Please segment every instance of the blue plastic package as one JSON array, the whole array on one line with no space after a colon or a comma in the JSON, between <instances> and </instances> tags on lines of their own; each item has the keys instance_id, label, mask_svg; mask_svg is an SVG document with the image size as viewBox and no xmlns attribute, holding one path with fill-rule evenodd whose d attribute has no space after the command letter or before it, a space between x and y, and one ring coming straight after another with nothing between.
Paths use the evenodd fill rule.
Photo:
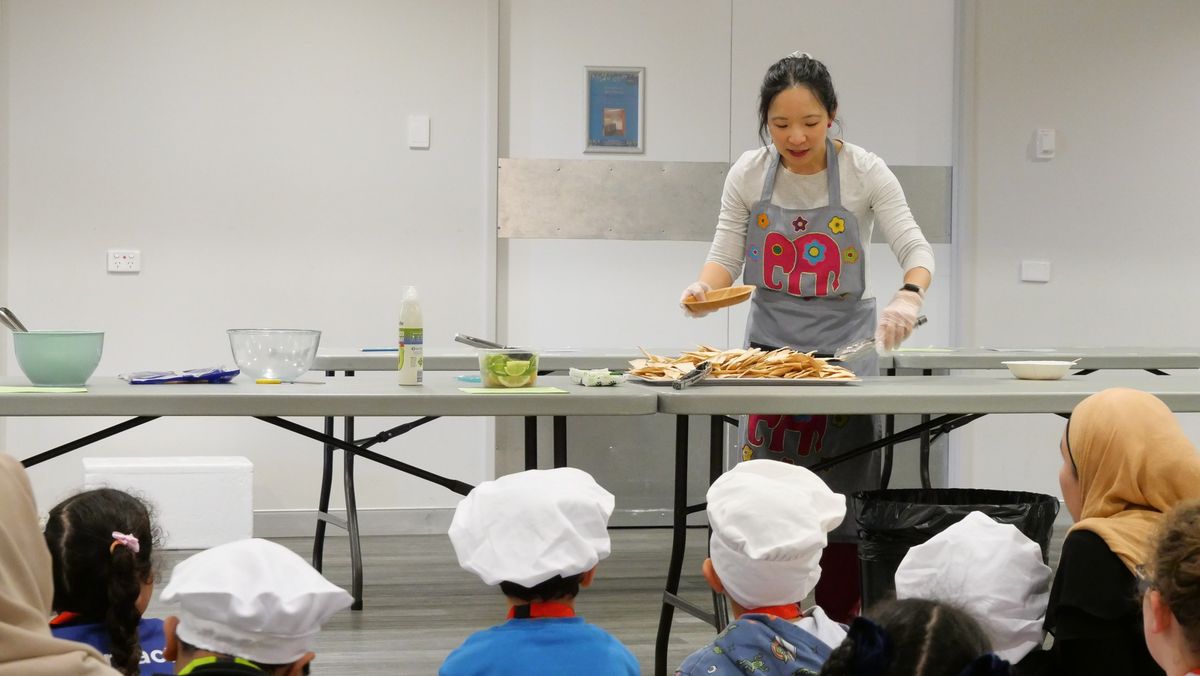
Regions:
<instances>
[{"instance_id":1,"label":"blue plastic package","mask_svg":"<svg viewBox=\"0 0 1200 676\"><path fill-rule=\"evenodd\" d=\"M222 366L196 369L184 371L143 371L121 374L120 378L127 380L130 384L138 385L145 384L179 384L202 383L228 383L241 372L237 369L232 369Z\"/></svg>"}]
</instances>

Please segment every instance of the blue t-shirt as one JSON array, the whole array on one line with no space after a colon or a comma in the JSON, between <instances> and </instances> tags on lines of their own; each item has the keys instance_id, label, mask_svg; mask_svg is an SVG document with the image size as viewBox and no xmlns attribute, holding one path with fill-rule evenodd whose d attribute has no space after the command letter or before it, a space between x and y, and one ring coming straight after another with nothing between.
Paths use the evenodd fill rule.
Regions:
<instances>
[{"instance_id":1,"label":"blue t-shirt","mask_svg":"<svg viewBox=\"0 0 1200 676\"><path fill-rule=\"evenodd\" d=\"M163 654L165 643L164 622L160 619L152 619L144 618L139 621L138 632L140 645L143 652L140 662L140 675L145 676L162 673L173 670L173 663L166 660ZM103 654L106 659L111 658L108 631L102 623L71 622L64 624L50 626L53 636L62 639L84 643L93 647Z\"/></svg>"},{"instance_id":2,"label":"blue t-shirt","mask_svg":"<svg viewBox=\"0 0 1200 676\"><path fill-rule=\"evenodd\" d=\"M629 649L605 631L587 623L580 617L561 618L512 619L503 624L473 634L445 660L439 671L439 676L527 676L534 673L543 676L640 676L640 669L636 659Z\"/></svg>"},{"instance_id":3,"label":"blue t-shirt","mask_svg":"<svg viewBox=\"0 0 1200 676\"><path fill-rule=\"evenodd\" d=\"M732 623L710 644L686 658L675 674L684 676L761 674L767 676L774 674L790 676L817 675L832 652L831 648L815 636L785 619L767 614L745 614Z\"/></svg>"}]
</instances>

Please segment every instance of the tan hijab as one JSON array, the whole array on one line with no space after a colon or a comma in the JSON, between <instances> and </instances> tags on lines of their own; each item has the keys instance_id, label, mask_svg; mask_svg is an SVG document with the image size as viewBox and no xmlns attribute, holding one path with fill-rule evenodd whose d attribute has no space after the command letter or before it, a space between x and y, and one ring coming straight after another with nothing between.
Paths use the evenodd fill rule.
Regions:
<instances>
[{"instance_id":1,"label":"tan hijab","mask_svg":"<svg viewBox=\"0 0 1200 676\"><path fill-rule=\"evenodd\" d=\"M1146 561L1151 541L1165 513L1182 500L1200 497L1200 457L1167 406L1153 395L1133 389L1113 388L1092 395L1075 407L1067 427L1067 446L1079 479L1082 504L1080 519L1070 530L1087 530L1097 533L1131 570Z\"/></svg>"},{"instance_id":2,"label":"tan hijab","mask_svg":"<svg viewBox=\"0 0 1200 676\"><path fill-rule=\"evenodd\" d=\"M51 559L38 523L34 499L29 481L23 467L15 458L0 452L0 676L66 676L119 675L97 651L84 644L53 638L48 623L52 599Z\"/></svg>"}]
</instances>

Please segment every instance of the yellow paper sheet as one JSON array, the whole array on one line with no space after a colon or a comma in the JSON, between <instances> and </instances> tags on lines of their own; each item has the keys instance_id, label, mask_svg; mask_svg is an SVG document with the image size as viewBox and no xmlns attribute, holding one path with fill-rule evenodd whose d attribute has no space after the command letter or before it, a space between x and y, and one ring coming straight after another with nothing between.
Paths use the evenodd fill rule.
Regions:
<instances>
[{"instance_id":1,"label":"yellow paper sheet","mask_svg":"<svg viewBox=\"0 0 1200 676\"><path fill-rule=\"evenodd\" d=\"M555 387L534 387L512 388L470 388L462 387L458 389L462 392L470 394L566 394L568 391Z\"/></svg>"},{"instance_id":2,"label":"yellow paper sheet","mask_svg":"<svg viewBox=\"0 0 1200 676\"><path fill-rule=\"evenodd\" d=\"M49 387L27 386L0 386L0 394L17 393L86 393L87 389L83 387Z\"/></svg>"}]
</instances>

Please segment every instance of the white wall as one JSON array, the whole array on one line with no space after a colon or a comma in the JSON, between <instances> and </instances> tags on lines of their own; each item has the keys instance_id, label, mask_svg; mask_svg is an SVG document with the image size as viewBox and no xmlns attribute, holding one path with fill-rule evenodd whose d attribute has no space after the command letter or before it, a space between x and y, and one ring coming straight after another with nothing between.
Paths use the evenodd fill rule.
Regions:
<instances>
[{"instance_id":1,"label":"white wall","mask_svg":"<svg viewBox=\"0 0 1200 676\"><path fill-rule=\"evenodd\" d=\"M586 5L539 0L513 0L502 3L502 26L508 29L502 44L501 155L516 158L583 158L584 65L646 66L646 154L605 156L603 160L729 162L758 145L757 96L763 73L773 61L799 48L827 62L837 86L846 138L873 151L892 164L949 166L953 159L954 62L954 0L929 0L901 5L878 0L850 5L776 0L752 3L732 0L642 2L631 0L607 3L603 14ZM695 278L707 252L708 242L657 242L510 240L501 242L502 293L508 300L500 328L511 341L570 346L740 344L745 322L744 307L696 320L683 317L677 307L679 291ZM931 320L913 344L948 344L950 328L951 247L938 247L939 274L926 308ZM902 281L899 267L885 245L873 245L871 283L886 300ZM847 49L848 34L836 26L853 26L853 49Z\"/></svg>"},{"instance_id":2,"label":"white wall","mask_svg":"<svg viewBox=\"0 0 1200 676\"><path fill-rule=\"evenodd\" d=\"M488 0L412 1L163 3L147 0L106 3L12 0L3 5L7 27L9 180L7 303L33 327L98 328L108 332L98 376L140 369L177 369L231 362L224 329L237 326L300 326L324 329L323 344L334 348L393 343L402 285L415 283L422 293L428 345L448 346L455 331L488 334L494 221L488 217L494 158L495 31ZM320 456L316 445L254 421L163 420L31 470L39 501L45 507L79 484L81 455L224 453L248 455L256 464L256 508L270 510L313 509ZM491 473L487 426L481 421L442 420L385 447L397 457L474 483ZM454 505L456 495L362 463L359 506L400 508ZM5 449L19 457L49 448L111 420L11 420ZM106 275L104 250L113 247L139 248L145 257L141 275ZM405 120L413 112L432 116L432 148L425 152L407 148ZM362 421L360 434L383 423Z\"/></svg>"},{"instance_id":3,"label":"white wall","mask_svg":"<svg viewBox=\"0 0 1200 676\"><path fill-rule=\"evenodd\" d=\"M1193 253L1200 245L1194 200L1200 175L1200 86L1200 4L1186 0L1123 2L1011 0L1007 2L973 2L975 43L969 57L974 63L973 133L964 140L969 144L969 211L961 225L970 230L962 313L967 344L1035 346L1094 345L1196 346L1200 329L1191 301L1200 278ZM963 478L971 485L1030 488L1056 494L1057 442L1063 428L1061 419L994 417L973 424L960 433ZM1050 161L1033 161L1030 148L1035 128L1057 129L1058 156ZM1053 278L1047 285L1018 282L1021 259L1050 260ZM1193 438L1200 437L1200 425L1188 420Z\"/></svg>"}]
</instances>

